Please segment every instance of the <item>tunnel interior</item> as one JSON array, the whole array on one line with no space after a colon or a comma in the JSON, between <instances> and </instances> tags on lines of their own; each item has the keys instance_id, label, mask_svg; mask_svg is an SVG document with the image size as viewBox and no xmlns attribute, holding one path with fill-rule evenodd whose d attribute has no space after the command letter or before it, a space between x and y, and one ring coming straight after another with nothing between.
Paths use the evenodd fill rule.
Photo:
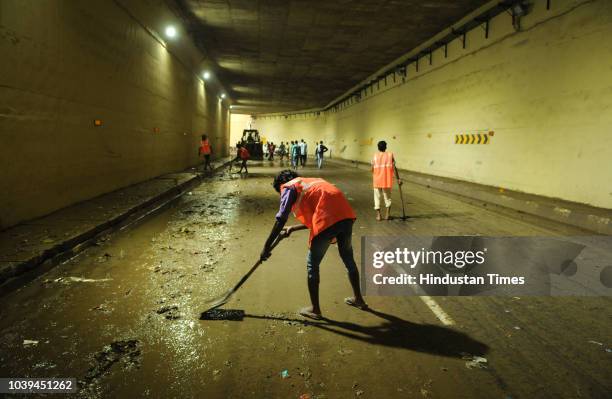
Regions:
<instances>
[{"instance_id":1,"label":"tunnel interior","mask_svg":"<svg viewBox=\"0 0 612 399\"><path fill-rule=\"evenodd\" d=\"M612 182L612 2L605 0L335 0L150 0L38 1L0 0L0 338L0 394L34 397L60 393L82 398L174 397L179 398L607 398L611 392Z\"/></svg>"}]
</instances>

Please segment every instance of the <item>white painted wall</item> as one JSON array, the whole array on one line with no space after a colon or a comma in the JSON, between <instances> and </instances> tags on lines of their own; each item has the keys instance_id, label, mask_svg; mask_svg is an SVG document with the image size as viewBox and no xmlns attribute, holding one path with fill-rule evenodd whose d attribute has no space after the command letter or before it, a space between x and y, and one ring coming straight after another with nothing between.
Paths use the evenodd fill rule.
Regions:
<instances>
[{"instance_id":1,"label":"white painted wall","mask_svg":"<svg viewBox=\"0 0 612 399\"><path fill-rule=\"evenodd\" d=\"M427 58L421 59L418 73L411 64L406 82L385 85L358 103L350 105L337 112L325 112L318 116L259 116L254 125L274 141L303 137L310 142L321 139L329 143L334 156L368 162L378 140L386 139L401 168L608 208L612 208L612 39L612 2L604 0L589 1L555 0L551 10L545 10L546 0L537 0L532 13L523 19L523 32L514 32L509 14L502 14L492 21L490 38L485 40L483 30L477 29L468 34L466 50L457 39L449 45L449 57L444 59L443 49L434 52L431 67ZM488 145L454 145L454 135L462 133L484 133L495 132Z\"/></svg>"}]
</instances>

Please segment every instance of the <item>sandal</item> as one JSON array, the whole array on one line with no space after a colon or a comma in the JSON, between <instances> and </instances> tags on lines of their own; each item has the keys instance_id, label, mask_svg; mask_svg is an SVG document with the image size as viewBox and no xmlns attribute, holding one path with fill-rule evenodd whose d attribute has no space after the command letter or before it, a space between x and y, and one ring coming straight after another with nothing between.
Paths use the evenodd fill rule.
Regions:
<instances>
[{"instance_id":1,"label":"sandal","mask_svg":"<svg viewBox=\"0 0 612 399\"><path fill-rule=\"evenodd\" d=\"M346 297L344 301L347 305L355 307L361 310L364 310L368 308L368 306L365 302L359 303L352 297Z\"/></svg>"}]
</instances>

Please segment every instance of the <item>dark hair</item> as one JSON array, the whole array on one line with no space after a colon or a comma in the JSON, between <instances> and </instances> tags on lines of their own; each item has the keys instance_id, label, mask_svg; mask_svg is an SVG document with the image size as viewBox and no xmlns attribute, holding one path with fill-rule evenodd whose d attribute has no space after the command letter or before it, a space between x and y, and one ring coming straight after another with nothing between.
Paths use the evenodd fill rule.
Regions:
<instances>
[{"instance_id":1,"label":"dark hair","mask_svg":"<svg viewBox=\"0 0 612 399\"><path fill-rule=\"evenodd\" d=\"M275 190L280 193L280 186L292 180L297 177L298 177L298 174L294 171L289 169L281 171L275 178L272 184Z\"/></svg>"},{"instance_id":2,"label":"dark hair","mask_svg":"<svg viewBox=\"0 0 612 399\"><path fill-rule=\"evenodd\" d=\"M379 151L385 151L387 147L387 143L384 141L379 141L377 145Z\"/></svg>"},{"instance_id":3,"label":"dark hair","mask_svg":"<svg viewBox=\"0 0 612 399\"><path fill-rule=\"evenodd\" d=\"M206 140L207 139L207 135L205 134L204 134L201 136L202 140Z\"/></svg>"}]
</instances>

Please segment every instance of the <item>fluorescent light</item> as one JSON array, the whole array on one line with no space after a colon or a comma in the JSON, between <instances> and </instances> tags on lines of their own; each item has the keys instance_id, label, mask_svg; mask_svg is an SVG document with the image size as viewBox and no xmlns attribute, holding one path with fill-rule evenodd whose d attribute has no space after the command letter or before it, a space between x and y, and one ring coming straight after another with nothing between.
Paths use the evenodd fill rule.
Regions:
<instances>
[{"instance_id":1,"label":"fluorescent light","mask_svg":"<svg viewBox=\"0 0 612 399\"><path fill-rule=\"evenodd\" d=\"M167 37L172 38L176 37L177 33L176 28L173 26L167 26L165 29L165 33Z\"/></svg>"}]
</instances>

